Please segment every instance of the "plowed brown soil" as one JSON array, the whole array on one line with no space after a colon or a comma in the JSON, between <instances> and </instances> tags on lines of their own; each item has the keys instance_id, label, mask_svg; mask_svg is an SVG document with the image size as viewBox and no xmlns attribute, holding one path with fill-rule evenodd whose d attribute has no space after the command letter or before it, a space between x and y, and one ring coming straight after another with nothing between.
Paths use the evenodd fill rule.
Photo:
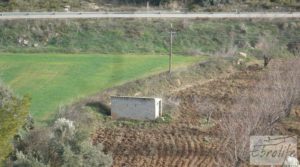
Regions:
<instances>
[{"instance_id":1,"label":"plowed brown soil","mask_svg":"<svg viewBox=\"0 0 300 167\"><path fill-rule=\"evenodd\" d=\"M173 90L164 98L179 101L179 105L176 113L171 113L174 115L171 123L153 123L155 126L125 126L107 127L98 129L93 136L94 143L103 143L105 147L105 152L111 152L113 156L114 162L113 166L118 167L180 167L196 167L201 166L205 167L216 166L217 161L216 157L221 155L222 151L222 146L227 140L218 135L218 127L213 125L209 126L202 121L203 117L198 111L200 102L205 100L210 99L218 111L225 112L229 112L231 107L244 90L253 87L258 80L261 70L248 70L237 72L225 78L213 79L206 82L191 84L183 89ZM218 122L219 116L213 113L212 118L212 122Z\"/></svg>"},{"instance_id":2,"label":"plowed brown soil","mask_svg":"<svg viewBox=\"0 0 300 167\"><path fill-rule=\"evenodd\" d=\"M243 71L226 78L210 80L208 82L192 84L183 89L178 89L178 91L173 91L165 98L171 98L179 101L178 112L172 121L168 124L160 123L152 127L137 127L133 126L109 127L98 129L93 138L94 143L103 143L107 152L112 152L114 160L114 166L127 166L132 167L136 166L159 167L179 166L182 167L205 166L215 166L215 158L222 148L222 144L226 140L217 136L217 127L207 128L201 122L202 117L197 110L198 107L195 98L199 101L210 98L215 101L218 110L227 111L234 102L236 97L245 89L249 88L255 84L256 80L257 71ZM217 121L217 116L213 116L215 121Z\"/></svg>"}]
</instances>

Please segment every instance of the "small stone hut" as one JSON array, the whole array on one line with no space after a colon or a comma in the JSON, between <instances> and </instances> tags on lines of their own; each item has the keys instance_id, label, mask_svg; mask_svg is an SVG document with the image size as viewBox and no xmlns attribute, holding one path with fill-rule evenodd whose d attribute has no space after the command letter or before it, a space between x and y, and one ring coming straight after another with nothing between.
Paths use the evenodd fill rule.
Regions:
<instances>
[{"instance_id":1,"label":"small stone hut","mask_svg":"<svg viewBox=\"0 0 300 167\"><path fill-rule=\"evenodd\" d=\"M139 120L154 120L162 115L162 99L160 98L140 97L117 96L111 96L111 115L113 119L119 119L121 118Z\"/></svg>"}]
</instances>

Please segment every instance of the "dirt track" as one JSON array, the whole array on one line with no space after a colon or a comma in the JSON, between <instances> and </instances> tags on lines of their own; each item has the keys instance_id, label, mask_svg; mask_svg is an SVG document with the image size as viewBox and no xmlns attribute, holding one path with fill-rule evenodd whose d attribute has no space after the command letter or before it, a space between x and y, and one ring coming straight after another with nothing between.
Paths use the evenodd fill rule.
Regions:
<instances>
[{"instance_id":1,"label":"dirt track","mask_svg":"<svg viewBox=\"0 0 300 167\"><path fill-rule=\"evenodd\" d=\"M197 102L207 99L212 99L215 103L216 109L225 112L230 110L230 106L234 103L236 99L244 90L253 86L256 81L256 76L260 72L254 71L239 72L227 78L212 80L208 82L200 83L186 87L186 89L178 89L179 91L172 92L167 98L171 98L179 101L178 111L173 114L174 118L171 123L155 123L150 126L123 126L102 128L97 131L93 137L94 143L103 143L107 152L113 152L114 166L151 166L155 167L178 166L182 167L205 166L215 166L216 161L215 157L222 151L222 144L227 141L217 136L217 127L210 128L200 122L204 118L199 114L198 109ZM214 121L218 121L218 115L213 115Z\"/></svg>"}]
</instances>

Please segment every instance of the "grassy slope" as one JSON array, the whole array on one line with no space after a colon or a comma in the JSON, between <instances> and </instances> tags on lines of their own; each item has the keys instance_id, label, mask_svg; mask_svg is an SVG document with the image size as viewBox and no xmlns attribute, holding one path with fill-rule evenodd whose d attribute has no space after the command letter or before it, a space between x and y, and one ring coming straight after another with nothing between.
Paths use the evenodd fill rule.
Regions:
<instances>
[{"instance_id":1,"label":"grassy slope","mask_svg":"<svg viewBox=\"0 0 300 167\"><path fill-rule=\"evenodd\" d=\"M300 20L283 21L277 20L270 21L266 20L255 21L243 20L182 20L176 19L172 20L140 19L88 19L86 20L34 20L0 21L0 52L16 52L20 53L29 52L47 52L48 54L33 55L9 54L2 54L0 61L0 76L21 94L28 93L32 94L34 103L32 107L33 115L41 120L47 118L48 111L54 111L58 104L68 102L78 96L83 96L119 83L149 74L148 70L158 71L167 67L167 57L152 58L148 56L139 58L138 54L148 54L161 53L166 54L168 50L169 32L170 23L172 23L177 32L174 42L174 53L183 54L190 52L202 53L225 52L234 46L240 51L246 52L250 55L259 55L257 45L261 36L271 40L279 41L276 53L286 52L286 46L288 42L298 40L300 36ZM135 53L137 56L122 56L104 55L100 56L92 55L58 55L50 52L65 52L76 53L80 52L103 53L120 53L124 54ZM28 40L30 44L25 46L18 43L19 37ZM120 67L115 62L123 62L127 62ZM192 59L182 57L177 59L188 60ZM124 69L133 69L126 73ZM33 47L32 44L38 44L38 47ZM114 63L109 65L105 61ZM137 62L144 62L140 66Z\"/></svg>"},{"instance_id":2,"label":"grassy slope","mask_svg":"<svg viewBox=\"0 0 300 167\"><path fill-rule=\"evenodd\" d=\"M254 21L244 20L183 20L177 19L173 20L117 19L89 19L85 20L34 20L0 21L0 51L5 52L65 52L78 53L78 52L105 53L167 53L169 48L169 33L170 23L173 23L174 28L177 32L174 42L174 51L178 53L197 52L211 53L229 49L234 46L238 46L238 49L244 51L249 49L255 50L260 37L265 37L271 40L279 41L281 48L285 49L288 42L298 40L300 36L300 20L275 20L271 21L265 20L258 20ZM25 39L30 42L28 46L17 43L20 38ZM33 47L34 44L38 44L38 47Z\"/></svg>"},{"instance_id":3,"label":"grassy slope","mask_svg":"<svg viewBox=\"0 0 300 167\"><path fill-rule=\"evenodd\" d=\"M64 54L0 54L0 77L20 94L29 94L32 98L31 114L39 121L48 119L54 112L59 105L70 101L77 97L82 97L115 85L167 69L168 65L168 56L153 56L123 55L110 55L80 54L70 55ZM189 64L201 59L200 57L191 57L175 56L174 63L176 66Z\"/></svg>"},{"instance_id":4,"label":"grassy slope","mask_svg":"<svg viewBox=\"0 0 300 167\"><path fill-rule=\"evenodd\" d=\"M299 6L300 2L297 0L245 0L242 1L238 0L228 0L226 4L226 2L221 2L217 0L188 0L190 1L182 0L150 0L151 9L178 9L187 8L188 10L199 11L228 11L232 12L238 9L242 11L288 11L292 10L294 11L299 10ZM108 0L66 0L62 1L60 0L46 0L48 1L40 0L12 1L5 3L6 0L0 0L0 11L63 11L65 5L70 5L72 11L95 11L92 4L94 3L99 6L99 11L125 11L146 10L146 0L116 0L112 1ZM175 7L172 3L176 3Z\"/></svg>"}]
</instances>

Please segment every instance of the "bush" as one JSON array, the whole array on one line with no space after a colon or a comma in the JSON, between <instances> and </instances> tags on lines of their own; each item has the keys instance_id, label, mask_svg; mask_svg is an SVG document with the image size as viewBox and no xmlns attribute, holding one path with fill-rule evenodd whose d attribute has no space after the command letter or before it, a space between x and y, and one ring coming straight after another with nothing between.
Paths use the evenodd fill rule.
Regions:
<instances>
[{"instance_id":1,"label":"bush","mask_svg":"<svg viewBox=\"0 0 300 167\"><path fill-rule=\"evenodd\" d=\"M52 126L47 127L43 128L38 128L34 130L30 131L26 137L16 142L15 147L15 153L11 157L12 162L13 166L55 166L53 167L61 166L65 167L82 166L89 166L104 167L112 165L112 157L108 155L103 152L103 146L99 144L95 146L92 145L90 140L79 131L76 128L74 122L64 118L58 118Z\"/></svg>"},{"instance_id":2,"label":"bush","mask_svg":"<svg viewBox=\"0 0 300 167\"><path fill-rule=\"evenodd\" d=\"M20 98L14 95L9 89L4 86L0 84L0 165L1 167L1 162L6 159L8 155L12 150L13 148L11 144L13 138L18 132L26 122L28 116L29 102L30 101L28 97Z\"/></svg>"},{"instance_id":3,"label":"bush","mask_svg":"<svg viewBox=\"0 0 300 167\"><path fill-rule=\"evenodd\" d=\"M25 155L21 152L17 152L16 155L17 156L17 160L14 165L16 167L46 167L48 166L41 163L36 159L34 158L30 155L29 156Z\"/></svg>"}]
</instances>

